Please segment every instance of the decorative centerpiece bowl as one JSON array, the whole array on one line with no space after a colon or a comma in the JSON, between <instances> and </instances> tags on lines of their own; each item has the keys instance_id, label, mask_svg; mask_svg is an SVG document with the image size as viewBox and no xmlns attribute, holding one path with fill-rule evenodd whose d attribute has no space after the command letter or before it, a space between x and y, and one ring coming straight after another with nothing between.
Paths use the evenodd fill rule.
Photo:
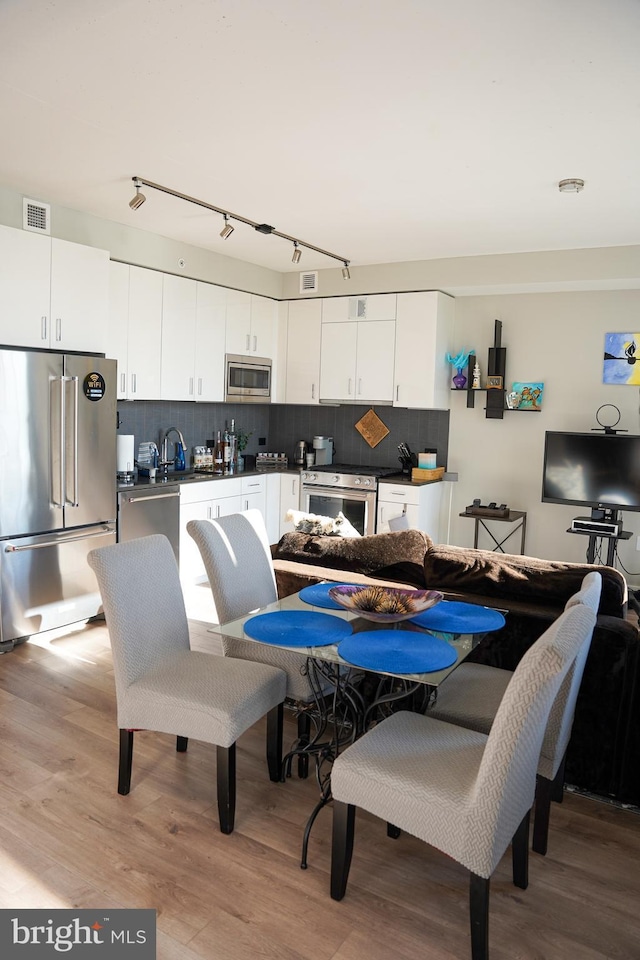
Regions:
<instances>
[{"instance_id":1,"label":"decorative centerpiece bowl","mask_svg":"<svg viewBox=\"0 0 640 960\"><path fill-rule=\"evenodd\" d=\"M443 598L442 594L433 590L412 590L382 586L341 585L332 588L328 591L331 598L343 608L368 620L384 623L394 623L414 617L440 602Z\"/></svg>"}]
</instances>

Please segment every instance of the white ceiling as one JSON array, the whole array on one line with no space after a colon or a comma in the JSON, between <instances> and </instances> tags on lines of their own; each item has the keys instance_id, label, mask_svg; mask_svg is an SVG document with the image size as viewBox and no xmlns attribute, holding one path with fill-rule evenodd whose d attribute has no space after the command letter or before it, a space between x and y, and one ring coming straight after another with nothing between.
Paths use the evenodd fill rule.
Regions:
<instances>
[{"instance_id":1,"label":"white ceiling","mask_svg":"<svg viewBox=\"0 0 640 960\"><path fill-rule=\"evenodd\" d=\"M135 174L276 228L360 264L499 253L640 244L640 2L634 0L231 0L0 0L0 183L30 197L124 223L282 271L331 267L335 262L306 250L298 268L291 263L291 245L239 224L230 240L220 240L221 217L190 204L146 189L147 201L137 212L128 209ZM579 195L559 194L557 181L571 176L586 180Z\"/></svg>"}]
</instances>

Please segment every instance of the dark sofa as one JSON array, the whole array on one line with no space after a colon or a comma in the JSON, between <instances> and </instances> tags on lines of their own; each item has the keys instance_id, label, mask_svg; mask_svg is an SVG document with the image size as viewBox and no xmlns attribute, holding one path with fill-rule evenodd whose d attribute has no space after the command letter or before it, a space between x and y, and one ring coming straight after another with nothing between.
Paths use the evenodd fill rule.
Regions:
<instances>
[{"instance_id":1,"label":"dark sofa","mask_svg":"<svg viewBox=\"0 0 640 960\"><path fill-rule=\"evenodd\" d=\"M561 612L567 599L578 590L585 573L596 568L603 576L603 590L597 623L577 705L572 738L567 756L566 781L580 790L640 806L640 636L637 626L627 618L627 587L623 576L611 567L569 563L435 544L421 531L408 530L353 539L288 533L272 549L279 595L286 596L309 584L323 581L384 582L439 590L448 599L457 599L506 610L506 627L485 636L470 656L473 660L513 670L527 649Z\"/></svg>"}]
</instances>

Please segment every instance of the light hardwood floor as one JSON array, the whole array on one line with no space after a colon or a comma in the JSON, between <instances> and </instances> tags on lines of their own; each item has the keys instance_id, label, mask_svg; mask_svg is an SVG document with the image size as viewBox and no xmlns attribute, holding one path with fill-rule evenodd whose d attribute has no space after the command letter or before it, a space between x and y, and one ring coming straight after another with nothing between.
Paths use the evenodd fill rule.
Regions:
<instances>
[{"instance_id":1,"label":"light hardwood floor","mask_svg":"<svg viewBox=\"0 0 640 960\"><path fill-rule=\"evenodd\" d=\"M191 741L187 754L176 754L174 738L148 733L136 733L131 794L123 798L116 793L117 736L111 659L106 627L96 624L34 639L0 658L0 907L144 907L158 909L158 960L431 960L466 960L469 956L467 874L452 861L409 836L388 841L384 824L366 815L358 814L354 858L346 897L340 904L330 900L328 887L331 810L322 811L312 833L309 870L299 870L301 830L318 794L313 780L271 784L264 759L264 724L260 724L239 740L237 829L230 837L218 833L215 799L215 747ZM544 858L531 854L529 890L522 891L511 885L508 853L492 880L490 934L491 960L637 960L640 955L640 817L634 812L570 794L562 805L553 805L549 854ZM212 648L203 625L192 624L193 642L200 649ZM284 736L292 741L296 726L288 719Z\"/></svg>"}]
</instances>

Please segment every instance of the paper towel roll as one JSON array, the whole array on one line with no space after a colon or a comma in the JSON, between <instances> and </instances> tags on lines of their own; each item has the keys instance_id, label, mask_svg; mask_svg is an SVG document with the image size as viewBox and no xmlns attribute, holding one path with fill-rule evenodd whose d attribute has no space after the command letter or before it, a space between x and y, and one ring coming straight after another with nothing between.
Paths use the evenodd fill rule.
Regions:
<instances>
[{"instance_id":1,"label":"paper towel roll","mask_svg":"<svg viewBox=\"0 0 640 960\"><path fill-rule=\"evenodd\" d=\"M117 434L117 472L120 473L132 472L134 468L134 435L123 435Z\"/></svg>"}]
</instances>

